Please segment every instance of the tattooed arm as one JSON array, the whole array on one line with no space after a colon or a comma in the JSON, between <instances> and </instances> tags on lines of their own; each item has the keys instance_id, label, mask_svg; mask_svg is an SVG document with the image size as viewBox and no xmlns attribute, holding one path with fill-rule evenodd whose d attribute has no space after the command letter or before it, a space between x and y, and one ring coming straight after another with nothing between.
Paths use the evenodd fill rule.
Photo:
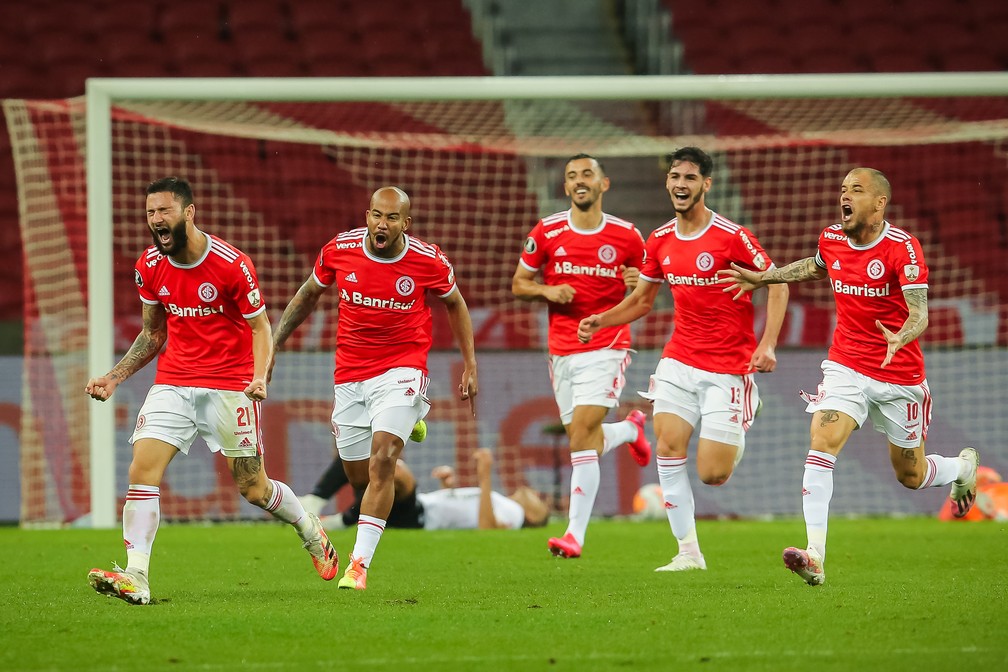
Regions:
<instances>
[{"instance_id":1,"label":"tattooed arm","mask_svg":"<svg viewBox=\"0 0 1008 672\"><path fill-rule=\"evenodd\" d=\"M149 363L160 351L167 339L167 314L162 304L143 304L143 328L123 358L106 375L91 378L84 389L91 397L100 401L107 401L119 384Z\"/></svg>"},{"instance_id":2,"label":"tattooed arm","mask_svg":"<svg viewBox=\"0 0 1008 672\"><path fill-rule=\"evenodd\" d=\"M722 291L727 292L735 292L734 299L738 299L746 292L751 292L761 287L771 284L798 282L821 279L827 276L827 271L816 264L814 257L808 257L779 268L775 268L762 272L750 270L733 263L730 270L719 271L719 283L730 285Z\"/></svg>"},{"instance_id":3,"label":"tattooed arm","mask_svg":"<svg viewBox=\"0 0 1008 672\"><path fill-rule=\"evenodd\" d=\"M286 307L273 334L273 348L266 371L266 382L270 382L275 362L276 354L292 333L315 309L321 295L327 288L320 285L310 276L302 285Z\"/></svg>"},{"instance_id":4,"label":"tattooed arm","mask_svg":"<svg viewBox=\"0 0 1008 672\"><path fill-rule=\"evenodd\" d=\"M881 365L884 369L891 361L896 352L909 343L913 342L924 331L928 324L927 289L923 288L904 290L904 297L909 311L909 315L898 332L893 332L884 326L879 319L875 321L876 326L884 335L888 345L887 353Z\"/></svg>"}]
</instances>

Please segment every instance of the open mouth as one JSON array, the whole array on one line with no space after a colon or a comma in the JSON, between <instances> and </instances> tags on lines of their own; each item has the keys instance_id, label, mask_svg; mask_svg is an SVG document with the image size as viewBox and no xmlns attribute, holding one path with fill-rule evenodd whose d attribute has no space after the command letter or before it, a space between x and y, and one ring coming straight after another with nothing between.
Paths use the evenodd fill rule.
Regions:
<instances>
[{"instance_id":1,"label":"open mouth","mask_svg":"<svg viewBox=\"0 0 1008 672\"><path fill-rule=\"evenodd\" d=\"M159 242L164 246L170 245L172 238L171 230L167 227L156 227L155 233Z\"/></svg>"},{"instance_id":2,"label":"open mouth","mask_svg":"<svg viewBox=\"0 0 1008 672\"><path fill-rule=\"evenodd\" d=\"M847 204L842 204L841 209L842 221L846 222L850 220L853 214L853 209L851 205Z\"/></svg>"},{"instance_id":3,"label":"open mouth","mask_svg":"<svg viewBox=\"0 0 1008 672\"><path fill-rule=\"evenodd\" d=\"M384 233L375 233L374 238L375 246L380 249L385 247L388 242L388 235Z\"/></svg>"}]
</instances>

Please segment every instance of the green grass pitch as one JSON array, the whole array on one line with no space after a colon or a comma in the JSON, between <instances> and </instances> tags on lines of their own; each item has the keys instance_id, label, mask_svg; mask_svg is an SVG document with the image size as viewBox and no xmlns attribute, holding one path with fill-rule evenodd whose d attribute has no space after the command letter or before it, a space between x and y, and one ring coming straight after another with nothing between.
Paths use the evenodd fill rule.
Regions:
<instances>
[{"instance_id":1,"label":"green grass pitch","mask_svg":"<svg viewBox=\"0 0 1008 672\"><path fill-rule=\"evenodd\" d=\"M0 527L0 547L5 567L0 587L0 671L239 670L248 672L298 670L804 670L1008 670L1008 522L948 523L930 519L840 519L831 521L826 585L812 589L782 567L782 547L805 542L803 521L700 521L698 530L709 568L706 572L654 573L652 569L669 561L673 546L667 524L594 520L589 529L584 558L556 560L546 552L546 537L563 532L562 521L540 530L435 532L388 530L380 544L365 592L343 591L317 577L293 530L277 524L215 525L162 524L151 565L153 604L142 608L95 594L85 581L88 569L125 558L119 531L62 530L30 531ZM353 529L331 534L344 565L354 539Z\"/></svg>"}]
</instances>

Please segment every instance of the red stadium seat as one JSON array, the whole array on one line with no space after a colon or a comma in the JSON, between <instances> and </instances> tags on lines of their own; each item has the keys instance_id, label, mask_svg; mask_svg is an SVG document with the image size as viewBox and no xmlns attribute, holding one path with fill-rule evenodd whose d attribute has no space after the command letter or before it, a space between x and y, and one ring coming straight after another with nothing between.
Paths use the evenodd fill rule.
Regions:
<instances>
[{"instance_id":1,"label":"red stadium seat","mask_svg":"<svg viewBox=\"0 0 1008 672\"><path fill-rule=\"evenodd\" d=\"M968 72L983 71L1000 71L1006 69L1004 62L988 50L978 47L971 49L963 49L941 54L939 60L943 70L948 71Z\"/></svg>"},{"instance_id":2,"label":"red stadium seat","mask_svg":"<svg viewBox=\"0 0 1008 672\"><path fill-rule=\"evenodd\" d=\"M240 0L232 0L225 8L224 27L227 34L231 36L249 30L273 29L286 35L290 32L289 18L284 4L276 0L268 0L257 2L244 2Z\"/></svg>"},{"instance_id":3,"label":"red stadium seat","mask_svg":"<svg viewBox=\"0 0 1008 672\"><path fill-rule=\"evenodd\" d=\"M173 0L162 5L157 20L157 33L165 43L174 46L194 38L205 39L220 39L223 35L223 26L224 16L221 5L215 2L203 2L203 0Z\"/></svg>"}]
</instances>

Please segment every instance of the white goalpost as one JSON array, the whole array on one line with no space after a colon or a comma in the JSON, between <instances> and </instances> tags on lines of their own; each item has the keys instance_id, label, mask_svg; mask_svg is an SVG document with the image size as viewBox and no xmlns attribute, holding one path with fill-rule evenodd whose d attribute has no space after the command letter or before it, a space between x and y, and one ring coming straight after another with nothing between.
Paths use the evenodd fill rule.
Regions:
<instances>
[{"instance_id":1,"label":"white goalpost","mask_svg":"<svg viewBox=\"0 0 1008 672\"><path fill-rule=\"evenodd\" d=\"M602 158L613 180L610 211L634 219L645 234L663 222L660 157L685 144L698 144L716 155L714 202L730 217L753 228L779 264L814 252L815 234L829 222L839 179L854 160L894 171L912 193L895 215L926 242L933 283L948 283L931 294L941 316L928 349L929 380L968 367L978 394L1008 385L1003 289L987 272L990 261L949 240L947 224L916 201L938 169L1004 171L1008 125L1008 72L819 75L315 79L89 79L85 98L46 108L41 102L5 103L16 153L21 198L31 199L28 145L49 142L38 130L53 115L70 114L68 135L82 135L86 151L86 363L91 376L111 369L123 344L122 321L129 304L115 278L144 242L137 187L172 171L198 173L193 190L209 197L214 224L239 247L247 246L261 274L270 266L268 306L279 312L310 268L312 246L325 243L324 230L305 230L306 221L327 217L310 206L330 192L351 217L367 205L358 196L383 183L406 181L429 222L420 237L458 244L449 251L469 296L488 363L481 402L499 393L504 400L470 427L447 408L431 424L436 457L461 460L462 446L503 445L500 463L514 472L501 478L529 481L548 490L548 459L535 451L550 391L518 392L519 381L549 386L542 360L541 310L514 307L502 279L509 280L524 234L539 216L567 207L558 193L559 161L582 150ZM828 338L830 300L825 288L810 288L795 296L779 361L794 357L796 373L780 375L780 403L752 431L768 444L763 453L749 448L745 467L760 471L731 502L697 502L705 515L788 514L798 510L767 501L765 476L779 471L774 443L800 444L808 423L788 395L795 384L811 385ZM66 423L87 422L87 505L68 506L52 493L23 508L25 522L73 519L67 510L87 510L91 527L116 527L122 493L124 423L132 423L139 393L123 393L129 401L90 404ZM288 471L309 475L328 459L325 450L312 467L300 473L301 446L320 442L309 407L324 406L326 367L331 371L331 340L320 322L317 340L297 346L288 380L277 383ZM624 403L636 404L672 322L673 307L666 304L636 328L639 354ZM954 418L957 398L966 409L977 404L965 386L949 387L941 440L988 439L1004 428L1001 418ZM602 512L625 513L628 495L642 477L618 464ZM999 239L1007 199L1003 182L996 197L981 183L972 197L989 202L990 240ZM241 517L240 509L193 493L194 509L175 514L184 517ZM875 458L851 458L854 472L873 489ZM43 427L38 449L39 479L55 467ZM452 355L447 349L432 362L432 378L451 378ZM883 513L891 500L884 498L848 506L852 513ZM333 171L332 180L309 190L307 181L320 172ZM40 272L30 270L38 294L44 292ZM299 397L308 381L322 393ZM175 482L179 492L197 491L192 483ZM994 459L1008 464L1008 454L999 447ZM25 384L35 390L48 383L37 378ZM540 412L538 424L523 419Z\"/></svg>"}]
</instances>

